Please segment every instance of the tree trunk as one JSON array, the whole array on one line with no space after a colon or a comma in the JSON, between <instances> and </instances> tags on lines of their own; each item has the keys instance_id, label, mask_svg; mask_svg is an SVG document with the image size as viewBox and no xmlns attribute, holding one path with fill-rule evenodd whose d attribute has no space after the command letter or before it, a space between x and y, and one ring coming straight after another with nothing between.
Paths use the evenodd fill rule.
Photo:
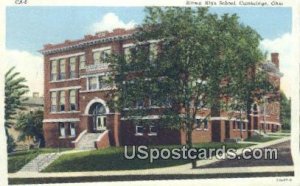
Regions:
<instances>
[{"instance_id":1,"label":"tree trunk","mask_svg":"<svg viewBox=\"0 0 300 186\"><path fill-rule=\"evenodd\" d=\"M192 130L189 128L186 133L187 137L186 143L188 148L189 149L193 148L192 137ZM192 168L196 168L197 164L197 159L191 159L192 167ZM192 126L191 124L190 126Z\"/></svg>"}]
</instances>

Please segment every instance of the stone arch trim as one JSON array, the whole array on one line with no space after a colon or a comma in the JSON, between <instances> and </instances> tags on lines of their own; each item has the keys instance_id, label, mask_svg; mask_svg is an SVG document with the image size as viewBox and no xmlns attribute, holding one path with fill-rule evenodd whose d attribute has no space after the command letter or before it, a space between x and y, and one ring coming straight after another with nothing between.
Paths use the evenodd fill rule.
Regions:
<instances>
[{"instance_id":1,"label":"stone arch trim","mask_svg":"<svg viewBox=\"0 0 300 186\"><path fill-rule=\"evenodd\" d=\"M110 113L110 112L109 108L104 100L97 97L93 99L86 105L84 114L87 115L89 114L89 110L91 106L95 103L100 103L105 107L106 113L106 114Z\"/></svg>"}]
</instances>

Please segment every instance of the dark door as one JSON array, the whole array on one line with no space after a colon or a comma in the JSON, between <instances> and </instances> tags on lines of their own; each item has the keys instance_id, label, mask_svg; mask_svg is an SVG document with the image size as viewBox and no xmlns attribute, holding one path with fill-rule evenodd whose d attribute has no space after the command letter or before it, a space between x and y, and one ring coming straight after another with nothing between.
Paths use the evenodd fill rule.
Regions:
<instances>
[{"instance_id":1,"label":"dark door","mask_svg":"<svg viewBox=\"0 0 300 186\"><path fill-rule=\"evenodd\" d=\"M225 139L229 139L230 137L230 122L229 121L225 121Z\"/></svg>"},{"instance_id":2,"label":"dark door","mask_svg":"<svg viewBox=\"0 0 300 186\"><path fill-rule=\"evenodd\" d=\"M215 142L220 142L221 140L221 121L215 120L216 121L211 121L212 123L212 141Z\"/></svg>"}]
</instances>

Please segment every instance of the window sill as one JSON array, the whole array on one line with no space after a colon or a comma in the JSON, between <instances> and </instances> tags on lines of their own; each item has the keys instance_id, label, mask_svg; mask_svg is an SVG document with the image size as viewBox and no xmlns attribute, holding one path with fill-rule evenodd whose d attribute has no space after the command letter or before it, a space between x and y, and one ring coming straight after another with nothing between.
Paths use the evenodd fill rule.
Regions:
<instances>
[{"instance_id":1,"label":"window sill","mask_svg":"<svg viewBox=\"0 0 300 186\"><path fill-rule=\"evenodd\" d=\"M78 111L69 111L55 112L50 112L50 114L67 114L76 113L80 113L79 109Z\"/></svg>"},{"instance_id":2,"label":"window sill","mask_svg":"<svg viewBox=\"0 0 300 186\"><path fill-rule=\"evenodd\" d=\"M143 136L143 133L135 133L135 136Z\"/></svg>"},{"instance_id":3,"label":"window sill","mask_svg":"<svg viewBox=\"0 0 300 186\"><path fill-rule=\"evenodd\" d=\"M60 136L59 139L64 139L75 138L77 136Z\"/></svg>"},{"instance_id":4,"label":"window sill","mask_svg":"<svg viewBox=\"0 0 300 186\"><path fill-rule=\"evenodd\" d=\"M148 136L157 136L157 133L148 133Z\"/></svg>"},{"instance_id":5,"label":"window sill","mask_svg":"<svg viewBox=\"0 0 300 186\"><path fill-rule=\"evenodd\" d=\"M50 83L54 83L63 82L69 81L80 80L80 78L72 78L68 79L54 80L50 81Z\"/></svg>"},{"instance_id":6,"label":"window sill","mask_svg":"<svg viewBox=\"0 0 300 186\"><path fill-rule=\"evenodd\" d=\"M196 128L197 131L208 131L208 129L204 129Z\"/></svg>"},{"instance_id":7,"label":"window sill","mask_svg":"<svg viewBox=\"0 0 300 186\"><path fill-rule=\"evenodd\" d=\"M106 88L100 89L86 90L80 91L80 93L84 93L95 92L104 91L115 90L116 88L117 87L114 87L110 88Z\"/></svg>"}]
</instances>

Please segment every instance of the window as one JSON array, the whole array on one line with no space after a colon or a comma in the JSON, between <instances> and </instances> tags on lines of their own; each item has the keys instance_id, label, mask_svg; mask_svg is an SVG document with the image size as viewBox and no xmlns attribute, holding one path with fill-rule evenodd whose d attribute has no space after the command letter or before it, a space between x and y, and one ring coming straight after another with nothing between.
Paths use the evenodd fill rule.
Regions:
<instances>
[{"instance_id":1,"label":"window","mask_svg":"<svg viewBox=\"0 0 300 186\"><path fill-rule=\"evenodd\" d=\"M157 134L157 130L158 132L157 126L153 125L150 125L149 127L149 131L148 135L151 136L156 136Z\"/></svg>"},{"instance_id":2,"label":"window","mask_svg":"<svg viewBox=\"0 0 300 186\"><path fill-rule=\"evenodd\" d=\"M100 57L102 63L107 61L107 59L111 53L111 49L107 49L102 51L101 50Z\"/></svg>"},{"instance_id":3,"label":"window","mask_svg":"<svg viewBox=\"0 0 300 186\"><path fill-rule=\"evenodd\" d=\"M196 119L196 127L197 129L201 129L201 126L202 124L200 119Z\"/></svg>"},{"instance_id":4,"label":"window","mask_svg":"<svg viewBox=\"0 0 300 186\"><path fill-rule=\"evenodd\" d=\"M89 90L96 90L97 88L97 77L90 77L88 78Z\"/></svg>"},{"instance_id":5,"label":"window","mask_svg":"<svg viewBox=\"0 0 300 186\"><path fill-rule=\"evenodd\" d=\"M172 102L171 101L170 96L167 96L163 104L163 106L167 107L171 107Z\"/></svg>"},{"instance_id":6,"label":"window","mask_svg":"<svg viewBox=\"0 0 300 186\"><path fill-rule=\"evenodd\" d=\"M135 48L133 47L128 47L124 48L124 54L126 62L128 63L132 62L133 57L134 59L133 55L135 52Z\"/></svg>"},{"instance_id":7,"label":"window","mask_svg":"<svg viewBox=\"0 0 300 186\"><path fill-rule=\"evenodd\" d=\"M80 67L78 68L83 69L84 69L86 64L86 60L85 55L81 55L80 57L79 55L79 59Z\"/></svg>"},{"instance_id":8,"label":"window","mask_svg":"<svg viewBox=\"0 0 300 186\"><path fill-rule=\"evenodd\" d=\"M62 138L66 137L65 129L64 125L65 124L60 122L59 125L59 136Z\"/></svg>"},{"instance_id":9,"label":"window","mask_svg":"<svg viewBox=\"0 0 300 186\"><path fill-rule=\"evenodd\" d=\"M100 64L100 60L101 52L99 51L93 53L93 58L94 64Z\"/></svg>"},{"instance_id":10,"label":"window","mask_svg":"<svg viewBox=\"0 0 300 186\"><path fill-rule=\"evenodd\" d=\"M62 80L66 78L66 72L65 74L66 69L65 64L66 60L65 59L61 59L59 62L60 66L60 70L59 79Z\"/></svg>"},{"instance_id":11,"label":"window","mask_svg":"<svg viewBox=\"0 0 300 186\"><path fill-rule=\"evenodd\" d=\"M70 110L73 111L77 110L77 100L76 97L77 99L76 94L76 90L70 90Z\"/></svg>"},{"instance_id":12,"label":"window","mask_svg":"<svg viewBox=\"0 0 300 186\"><path fill-rule=\"evenodd\" d=\"M76 70L76 57L72 57L71 59L70 57L70 78L76 78L77 77Z\"/></svg>"},{"instance_id":13,"label":"window","mask_svg":"<svg viewBox=\"0 0 300 186\"><path fill-rule=\"evenodd\" d=\"M245 123L244 123L240 121L236 122L238 123L238 129L242 130L246 128L243 127L245 127Z\"/></svg>"},{"instance_id":14,"label":"window","mask_svg":"<svg viewBox=\"0 0 300 186\"><path fill-rule=\"evenodd\" d=\"M100 76L98 77L99 89L103 89L108 88L110 87L108 81L107 83L108 79L106 76Z\"/></svg>"},{"instance_id":15,"label":"window","mask_svg":"<svg viewBox=\"0 0 300 186\"><path fill-rule=\"evenodd\" d=\"M150 61L152 61L156 59L158 52L158 48L157 43L151 43L150 46L150 56L149 57Z\"/></svg>"},{"instance_id":16,"label":"window","mask_svg":"<svg viewBox=\"0 0 300 186\"><path fill-rule=\"evenodd\" d=\"M243 122L243 130L246 130L246 124L247 123Z\"/></svg>"},{"instance_id":17,"label":"window","mask_svg":"<svg viewBox=\"0 0 300 186\"><path fill-rule=\"evenodd\" d=\"M56 112L57 110L57 94L58 93L54 92L49 93L51 94L51 112Z\"/></svg>"},{"instance_id":18,"label":"window","mask_svg":"<svg viewBox=\"0 0 300 186\"><path fill-rule=\"evenodd\" d=\"M236 121L234 121L232 122L233 126L233 129L236 129Z\"/></svg>"},{"instance_id":19,"label":"window","mask_svg":"<svg viewBox=\"0 0 300 186\"><path fill-rule=\"evenodd\" d=\"M57 69L58 71L57 66L57 62L58 61L55 60L51 61L51 78L50 76L51 81L53 81L57 80Z\"/></svg>"},{"instance_id":20,"label":"window","mask_svg":"<svg viewBox=\"0 0 300 186\"><path fill-rule=\"evenodd\" d=\"M200 129L203 130L208 130L208 120L206 119L202 120L200 119L196 119L196 127L199 131Z\"/></svg>"},{"instance_id":21,"label":"window","mask_svg":"<svg viewBox=\"0 0 300 186\"><path fill-rule=\"evenodd\" d=\"M144 107L144 101L142 100L137 100L135 104L136 108L140 108Z\"/></svg>"},{"instance_id":22,"label":"window","mask_svg":"<svg viewBox=\"0 0 300 186\"><path fill-rule=\"evenodd\" d=\"M71 137L75 137L76 136L75 123L69 123L70 135Z\"/></svg>"},{"instance_id":23,"label":"window","mask_svg":"<svg viewBox=\"0 0 300 186\"><path fill-rule=\"evenodd\" d=\"M159 102L157 98L151 97L149 99L149 106L159 106Z\"/></svg>"},{"instance_id":24,"label":"window","mask_svg":"<svg viewBox=\"0 0 300 186\"><path fill-rule=\"evenodd\" d=\"M204 122L204 130L208 130L208 120L206 119L202 122Z\"/></svg>"},{"instance_id":25,"label":"window","mask_svg":"<svg viewBox=\"0 0 300 186\"><path fill-rule=\"evenodd\" d=\"M60 91L60 98L59 103L60 101L60 111L65 111L65 92L64 91Z\"/></svg>"},{"instance_id":26,"label":"window","mask_svg":"<svg viewBox=\"0 0 300 186\"><path fill-rule=\"evenodd\" d=\"M137 135L142 136L144 132L144 127L141 125L136 125L136 131L135 135Z\"/></svg>"}]
</instances>

